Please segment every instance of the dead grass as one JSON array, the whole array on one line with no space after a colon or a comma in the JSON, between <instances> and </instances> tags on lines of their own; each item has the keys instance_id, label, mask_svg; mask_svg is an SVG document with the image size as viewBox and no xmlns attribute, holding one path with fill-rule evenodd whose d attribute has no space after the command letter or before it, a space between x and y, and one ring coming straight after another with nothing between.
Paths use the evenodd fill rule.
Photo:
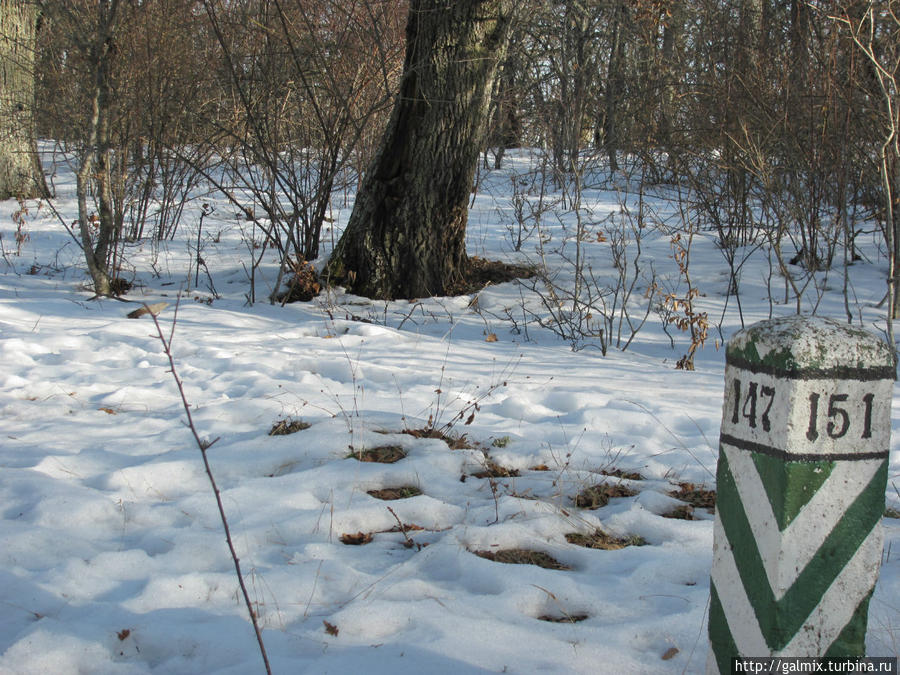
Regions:
<instances>
[{"instance_id":1,"label":"dead grass","mask_svg":"<svg viewBox=\"0 0 900 675\"><path fill-rule=\"evenodd\" d=\"M496 463L491 460L487 460L482 470L471 474L475 477L480 478L499 478L518 477L520 474L517 469L509 469Z\"/></svg>"},{"instance_id":2,"label":"dead grass","mask_svg":"<svg viewBox=\"0 0 900 675\"><path fill-rule=\"evenodd\" d=\"M593 510L607 505L610 499L615 498L634 496L638 492L618 483L606 483L594 485L583 490L575 497L574 503L578 507Z\"/></svg>"},{"instance_id":3,"label":"dead grass","mask_svg":"<svg viewBox=\"0 0 900 675\"><path fill-rule=\"evenodd\" d=\"M347 458L353 458L363 462L390 463L394 463L406 457L406 453L401 446L388 445L359 451L352 451Z\"/></svg>"},{"instance_id":4,"label":"dead grass","mask_svg":"<svg viewBox=\"0 0 900 675\"><path fill-rule=\"evenodd\" d=\"M276 295L276 300L282 304L297 302L303 302L310 301L318 295L321 289L320 281L313 265L302 259L288 261L291 266L291 275L287 285L288 289Z\"/></svg>"},{"instance_id":5,"label":"dead grass","mask_svg":"<svg viewBox=\"0 0 900 675\"><path fill-rule=\"evenodd\" d=\"M529 564L538 566L546 569L559 570L570 570L570 567L558 561L548 554L543 552L524 549L503 549L495 551L481 550L472 552L478 556L496 562L508 564Z\"/></svg>"},{"instance_id":6,"label":"dead grass","mask_svg":"<svg viewBox=\"0 0 900 675\"><path fill-rule=\"evenodd\" d=\"M393 526L392 528L382 531L388 533L404 533L412 531L422 531L426 528L413 523L402 523L401 525Z\"/></svg>"},{"instance_id":7,"label":"dead grass","mask_svg":"<svg viewBox=\"0 0 900 675\"><path fill-rule=\"evenodd\" d=\"M646 540L637 535L631 535L623 538L615 537L598 529L591 534L571 533L565 535L566 540L570 543L592 549L609 550L619 550L631 546L643 546L647 544Z\"/></svg>"},{"instance_id":8,"label":"dead grass","mask_svg":"<svg viewBox=\"0 0 900 675\"><path fill-rule=\"evenodd\" d=\"M538 620L556 623L576 623L588 619L590 615L583 613L579 613L575 614L551 615L543 615L536 617Z\"/></svg>"},{"instance_id":9,"label":"dead grass","mask_svg":"<svg viewBox=\"0 0 900 675\"><path fill-rule=\"evenodd\" d=\"M471 449L475 447L468 440L465 434L459 436L441 431L440 429L426 428L419 429L408 429L400 432L418 438L432 438L442 440L453 450L464 449Z\"/></svg>"},{"instance_id":10,"label":"dead grass","mask_svg":"<svg viewBox=\"0 0 900 675\"><path fill-rule=\"evenodd\" d=\"M639 481L644 479L640 473L635 471L628 471L616 468L615 469L603 470L599 472L601 475Z\"/></svg>"},{"instance_id":11,"label":"dead grass","mask_svg":"<svg viewBox=\"0 0 900 675\"><path fill-rule=\"evenodd\" d=\"M715 509L716 499L716 494L715 490L707 489L689 482L678 483L678 490L671 491L667 494L679 500L686 502L692 506L698 508L705 508L711 510Z\"/></svg>"},{"instance_id":12,"label":"dead grass","mask_svg":"<svg viewBox=\"0 0 900 675\"><path fill-rule=\"evenodd\" d=\"M372 542L374 538L375 534L388 533L401 533L405 538L404 547L410 548L416 544L409 537L409 532L423 531L424 528L416 524L409 524L400 522L398 518L399 524L388 529L370 532L344 533L339 538L342 543L346 545L364 545ZM417 548L423 548L426 545L422 545Z\"/></svg>"},{"instance_id":13,"label":"dead grass","mask_svg":"<svg viewBox=\"0 0 900 675\"><path fill-rule=\"evenodd\" d=\"M414 486L401 486L397 487L372 490L367 491L367 494L381 500L389 501L403 499L418 496L423 494L419 488Z\"/></svg>"},{"instance_id":14,"label":"dead grass","mask_svg":"<svg viewBox=\"0 0 900 675\"><path fill-rule=\"evenodd\" d=\"M521 278L533 278L537 273L533 266L511 264L499 261L491 261L477 256L473 256L468 259L467 268L460 279L449 287L447 295L466 295L475 293L483 289L486 285L503 283Z\"/></svg>"},{"instance_id":15,"label":"dead grass","mask_svg":"<svg viewBox=\"0 0 900 675\"><path fill-rule=\"evenodd\" d=\"M684 504L674 508L673 510L663 514L663 517L673 519L692 520L696 520L696 516L694 514L694 507L689 504Z\"/></svg>"},{"instance_id":16,"label":"dead grass","mask_svg":"<svg viewBox=\"0 0 900 675\"><path fill-rule=\"evenodd\" d=\"M310 428L311 424L288 417L283 419L277 420L268 433L268 435L272 436L289 435Z\"/></svg>"}]
</instances>

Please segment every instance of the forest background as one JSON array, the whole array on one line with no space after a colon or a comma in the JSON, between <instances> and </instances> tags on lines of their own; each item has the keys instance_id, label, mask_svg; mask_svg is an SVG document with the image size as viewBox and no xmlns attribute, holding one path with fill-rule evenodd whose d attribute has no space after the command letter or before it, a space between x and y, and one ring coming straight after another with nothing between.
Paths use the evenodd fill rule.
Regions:
<instances>
[{"instance_id":1,"label":"forest background","mask_svg":"<svg viewBox=\"0 0 900 675\"><path fill-rule=\"evenodd\" d=\"M733 2L303 2L299 0L81 0L66 3L0 0L0 221L4 438L0 450L3 604L0 668L18 672L245 672L258 666L246 609L277 670L597 672L695 672L704 659L717 432L721 413L723 342L749 322L790 313L822 314L876 331L892 344L898 294L898 2ZM513 3L517 9L495 69L467 199L466 253L450 261L450 285L437 293L358 293L347 271L332 286L328 262L350 220L358 192L378 159L396 102L419 71L408 67L410 17L438 17L446 34L467 38L464 7L501 15ZM897 453L888 486L887 539L868 641L870 654L898 654ZM234 531L231 553L245 562L241 603L203 466L179 420L184 414ZM124 319L146 301L160 323ZM396 192L423 189L413 169Z\"/></svg>"}]
</instances>

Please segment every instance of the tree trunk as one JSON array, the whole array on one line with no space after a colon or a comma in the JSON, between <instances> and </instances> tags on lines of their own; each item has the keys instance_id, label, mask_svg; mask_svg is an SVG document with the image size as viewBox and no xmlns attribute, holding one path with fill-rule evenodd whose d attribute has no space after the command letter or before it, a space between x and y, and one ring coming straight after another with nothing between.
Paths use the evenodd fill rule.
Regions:
<instances>
[{"instance_id":1,"label":"tree trunk","mask_svg":"<svg viewBox=\"0 0 900 675\"><path fill-rule=\"evenodd\" d=\"M628 5L624 2L619 2L615 4L611 32L611 42L605 93L603 124L603 138L604 148L609 158L610 172L618 171L617 152L619 148L619 107L625 83L625 22L628 11Z\"/></svg>"},{"instance_id":2,"label":"tree trunk","mask_svg":"<svg viewBox=\"0 0 900 675\"><path fill-rule=\"evenodd\" d=\"M407 46L401 88L378 153L361 186L347 227L328 265L330 282L343 284L354 293L380 299L407 298L446 294L463 278L467 265L465 242L468 200L487 122L493 80L506 45L513 0L411 0L407 25Z\"/></svg>"},{"instance_id":3,"label":"tree trunk","mask_svg":"<svg viewBox=\"0 0 900 675\"><path fill-rule=\"evenodd\" d=\"M682 39L682 15L685 8L679 3L675 3L671 13L664 25L664 29L661 53L661 60L659 64L660 78L659 121L657 135L657 145L669 153L670 162L674 161L673 132L677 94L676 87L678 86L680 65L677 61L677 55L680 50Z\"/></svg>"},{"instance_id":4,"label":"tree trunk","mask_svg":"<svg viewBox=\"0 0 900 675\"><path fill-rule=\"evenodd\" d=\"M0 0L0 200L13 197L28 198L47 196L47 191L36 150L34 131L34 71L36 40L36 10L33 3L23 0Z\"/></svg>"},{"instance_id":5,"label":"tree trunk","mask_svg":"<svg viewBox=\"0 0 900 675\"><path fill-rule=\"evenodd\" d=\"M88 135L81 153L80 166L76 175L76 192L78 204L80 236L87 266L96 294L100 296L115 294L116 269L112 262L112 249L118 241L120 228L115 215L112 190L110 120L114 103L111 77L112 59L115 52L115 38L119 0L100 0L96 8L97 14L96 33L90 49L89 65L93 79L90 119L87 127ZM89 212L88 197L91 192L95 193L97 214Z\"/></svg>"}]
</instances>

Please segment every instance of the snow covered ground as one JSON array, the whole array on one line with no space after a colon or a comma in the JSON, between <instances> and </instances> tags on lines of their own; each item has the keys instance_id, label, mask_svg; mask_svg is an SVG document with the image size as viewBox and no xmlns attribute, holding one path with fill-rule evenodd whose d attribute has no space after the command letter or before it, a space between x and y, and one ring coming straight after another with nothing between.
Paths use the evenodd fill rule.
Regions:
<instances>
[{"instance_id":1,"label":"snow covered ground","mask_svg":"<svg viewBox=\"0 0 900 675\"><path fill-rule=\"evenodd\" d=\"M208 452L275 673L692 673L704 670L713 516L704 506L693 507L693 520L664 517L684 505L671 492L713 487L723 388L724 351L716 346L741 326L733 297L723 315L728 271L708 232L693 239L690 273L712 327L692 373L674 369L690 340L670 326L674 348L654 311L627 351L571 348L527 313L542 309L534 293L514 282L489 287L476 296L377 303L335 292L284 307L247 303L247 226L224 200L206 197L216 211L203 221L202 256L209 270L193 288L199 203L191 206L174 242L128 244L126 261L137 284L129 300L172 303L160 316L201 438L217 441ZM79 250L47 207L30 203L20 255L15 254L15 201L0 202L0 355L0 673L249 673L263 666L237 585L212 493L152 319L126 319L136 305L89 299ZM515 253L511 172L526 169L522 156L485 178L470 217L469 253L489 258L536 259L537 231ZM875 657L900 654L900 520L885 518L885 554L869 620L868 652ZM862 243L869 260L850 266L851 309L871 330L879 330L885 271L873 234ZM584 246L599 275L611 273L601 218L637 195L611 189L587 193L592 243ZM757 252L742 268L742 309L746 323L769 317L772 275L765 255ZM643 252L666 289L684 291L667 234L649 228ZM547 214L545 240L548 262L566 275L557 250L573 217ZM818 307L819 314L843 318L842 272L835 270ZM609 551L581 546L574 534L590 535L599 529L632 545ZM72 176L59 174L57 207L68 222L75 218ZM893 452L887 502L900 509L900 454ZM509 550L525 550L548 567L488 560ZM387 446L406 455L394 463L359 461L366 451ZM605 484L613 497L598 509L577 506L603 490L584 491ZM303 421L310 427L287 435L268 435L277 422ZM268 259L256 279L260 298L276 275ZM456 444L417 434L430 420ZM348 218L350 203L335 203L336 229ZM893 447L900 445L900 409L895 398ZM790 314L794 306L775 303L773 315ZM673 208L657 198L653 207L663 215Z\"/></svg>"}]
</instances>

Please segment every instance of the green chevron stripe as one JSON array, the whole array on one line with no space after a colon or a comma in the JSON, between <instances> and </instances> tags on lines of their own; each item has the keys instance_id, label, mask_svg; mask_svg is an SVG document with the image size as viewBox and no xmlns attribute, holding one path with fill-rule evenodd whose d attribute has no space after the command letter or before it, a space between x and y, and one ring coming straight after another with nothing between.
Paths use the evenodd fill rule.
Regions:
<instances>
[{"instance_id":1,"label":"green chevron stripe","mask_svg":"<svg viewBox=\"0 0 900 675\"><path fill-rule=\"evenodd\" d=\"M864 645L867 624L868 606L874 590L874 586L858 605L851 619L829 648L825 655L827 657L839 657L862 656L865 654L859 654L859 645Z\"/></svg>"},{"instance_id":2,"label":"green chevron stripe","mask_svg":"<svg viewBox=\"0 0 900 675\"><path fill-rule=\"evenodd\" d=\"M728 625L727 621L715 584L710 582L709 635L714 657L718 665L719 673L731 673L731 658L739 656L739 652Z\"/></svg>"},{"instance_id":3,"label":"green chevron stripe","mask_svg":"<svg viewBox=\"0 0 900 675\"><path fill-rule=\"evenodd\" d=\"M761 631L772 652L780 650L792 639L833 582L880 519L887 476L887 461L883 462L869 483L857 497L822 544L813 558L780 600L776 600L765 571L765 567L756 543L725 454L720 454L717 476L718 492L717 505L721 521L749 601L754 608Z\"/></svg>"},{"instance_id":4,"label":"green chevron stripe","mask_svg":"<svg viewBox=\"0 0 900 675\"><path fill-rule=\"evenodd\" d=\"M815 494L831 474L836 465L835 461L813 462L788 462L765 454L753 452L751 456L759 474L780 531L784 531L806 504Z\"/></svg>"}]
</instances>

